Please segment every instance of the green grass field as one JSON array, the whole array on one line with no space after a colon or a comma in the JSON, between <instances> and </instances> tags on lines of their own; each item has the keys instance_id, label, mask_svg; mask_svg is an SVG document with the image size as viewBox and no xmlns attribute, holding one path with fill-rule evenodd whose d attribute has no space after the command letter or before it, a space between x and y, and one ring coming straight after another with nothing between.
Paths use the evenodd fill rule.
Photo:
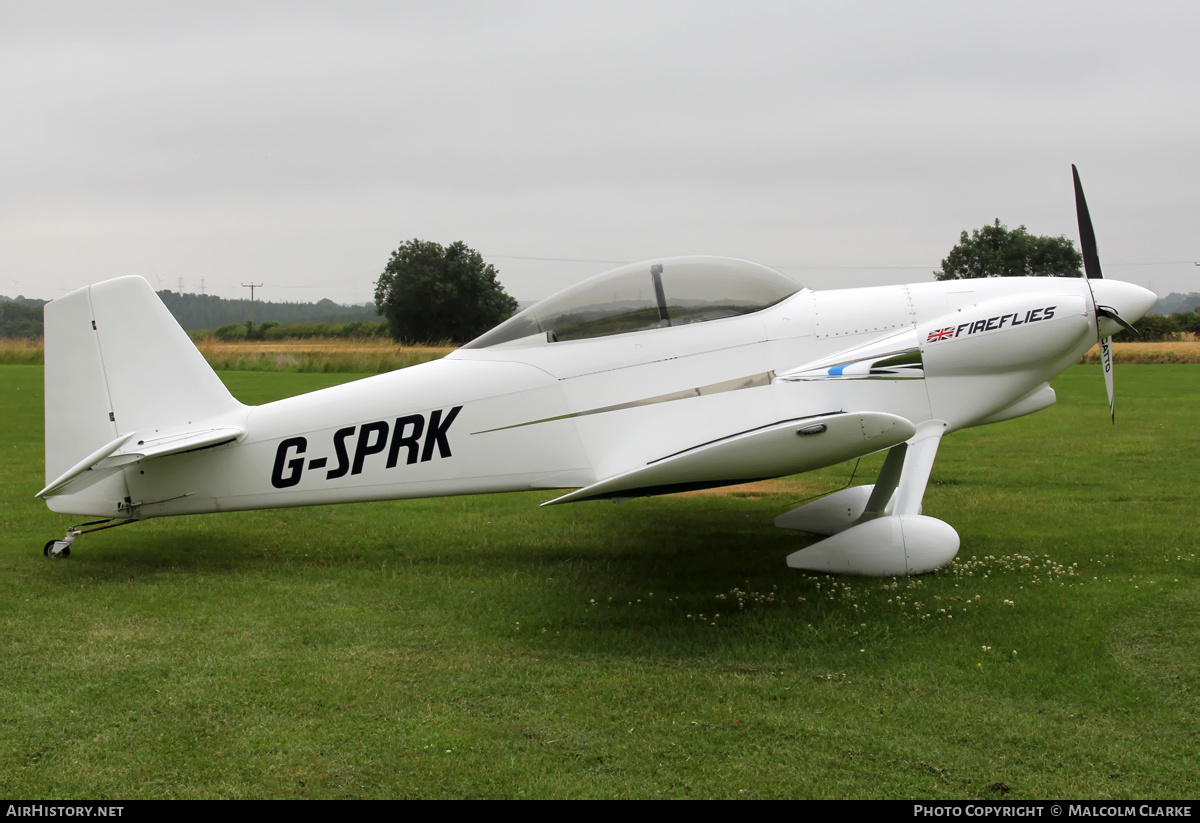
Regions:
<instances>
[{"instance_id":1,"label":"green grass field","mask_svg":"<svg viewBox=\"0 0 1200 823\"><path fill-rule=\"evenodd\" d=\"M1055 383L1059 404L1027 418L951 435L942 444L924 510L953 524L964 543L956 564L934 575L893 580L810 576L786 568L783 558L810 539L773 528L771 519L804 497L845 484L851 465L721 495L695 495L538 509L551 492L231 514L154 521L82 537L67 561L46 560L41 546L71 522L32 497L42 485L42 369L0 366L0 419L10 433L0 469L0 795L29 798L255 797L1195 798L1199 793L1200 576L1196 556L1200 365L1130 366L1117 369L1118 426L1110 426L1098 367L1074 367ZM239 399L256 403L344 381L349 375L232 373L222 375ZM864 459L855 482L871 482L882 458Z\"/></svg>"}]
</instances>

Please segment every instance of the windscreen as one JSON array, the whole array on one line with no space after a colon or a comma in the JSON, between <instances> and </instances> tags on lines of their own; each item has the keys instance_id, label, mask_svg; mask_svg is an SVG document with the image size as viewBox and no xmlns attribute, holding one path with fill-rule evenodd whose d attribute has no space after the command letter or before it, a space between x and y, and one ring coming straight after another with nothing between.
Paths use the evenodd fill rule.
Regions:
<instances>
[{"instance_id":1,"label":"windscreen","mask_svg":"<svg viewBox=\"0 0 1200 823\"><path fill-rule=\"evenodd\" d=\"M535 304L468 344L465 348L482 348L501 345L534 345L593 338L734 317L762 310L801 290L801 285L765 266L730 258L686 257L631 264L584 281Z\"/></svg>"}]
</instances>

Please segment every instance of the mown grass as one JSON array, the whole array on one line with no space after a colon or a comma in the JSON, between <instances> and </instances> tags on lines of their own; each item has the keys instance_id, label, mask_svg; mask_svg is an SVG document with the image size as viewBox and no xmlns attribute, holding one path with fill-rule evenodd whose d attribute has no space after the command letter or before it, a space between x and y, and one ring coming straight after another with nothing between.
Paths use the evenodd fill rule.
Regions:
<instances>
[{"instance_id":1,"label":"mown grass","mask_svg":"<svg viewBox=\"0 0 1200 823\"><path fill-rule=\"evenodd\" d=\"M0 665L0 794L24 797L650 797L1188 798L1200 791L1196 767L1200 602L1195 525L1200 367L1136 365L1117 372L1118 426L1109 425L1101 378L1094 367L1074 367L1055 383L1060 403L1035 416L953 435L942 446L924 508L955 525L964 543L958 562L942 573L898 581L810 576L786 568L782 559L808 539L772 528L770 519L804 496L844 484L850 465L724 493L538 509L549 493L441 499L151 521L82 538L69 561L46 561L40 546L69 522L31 497L41 485L41 368L0 368L0 416L11 434L0 470ZM258 402L340 382L341 375L226 373L236 396ZM874 457L859 468L859 483L880 465Z\"/></svg>"}]
</instances>

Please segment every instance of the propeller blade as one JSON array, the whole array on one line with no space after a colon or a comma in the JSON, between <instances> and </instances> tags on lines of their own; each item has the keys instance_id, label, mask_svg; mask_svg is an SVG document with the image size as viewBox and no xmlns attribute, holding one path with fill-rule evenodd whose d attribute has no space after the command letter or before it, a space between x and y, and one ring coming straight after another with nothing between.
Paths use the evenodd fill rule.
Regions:
<instances>
[{"instance_id":1,"label":"propeller blade","mask_svg":"<svg viewBox=\"0 0 1200 823\"><path fill-rule=\"evenodd\" d=\"M1103 275L1100 266L1095 235L1086 201L1077 168L1072 164L1077 213L1081 245L1081 252L1084 262L1085 276L1090 279L1102 279Z\"/></svg>"},{"instance_id":2,"label":"propeller blade","mask_svg":"<svg viewBox=\"0 0 1200 823\"><path fill-rule=\"evenodd\" d=\"M1115 400L1113 378L1113 362L1111 337L1106 337L1100 340L1100 357L1104 372L1106 388L1112 422L1115 426Z\"/></svg>"},{"instance_id":3,"label":"propeller blade","mask_svg":"<svg viewBox=\"0 0 1200 823\"><path fill-rule=\"evenodd\" d=\"M1125 329L1136 335L1140 336L1140 333L1127 321L1118 315L1116 310L1111 307L1097 304L1096 307L1096 312L1098 316L1114 320L1116 322Z\"/></svg>"},{"instance_id":4,"label":"propeller blade","mask_svg":"<svg viewBox=\"0 0 1200 823\"><path fill-rule=\"evenodd\" d=\"M1084 262L1085 275L1087 279L1103 279L1098 257L1096 239L1077 168L1072 164L1077 216L1079 225L1081 252ZM1096 301L1094 291L1089 282L1089 291L1093 305L1097 338L1100 348L1100 357L1103 368L1111 419L1115 426L1115 397L1113 379L1112 341L1110 336L1101 337L1100 321L1101 317L1108 317L1115 320L1121 325L1132 330L1132 326L1119 317L1118 313L1110 307L1100 306Z\"/></svg>"}]
</instances>

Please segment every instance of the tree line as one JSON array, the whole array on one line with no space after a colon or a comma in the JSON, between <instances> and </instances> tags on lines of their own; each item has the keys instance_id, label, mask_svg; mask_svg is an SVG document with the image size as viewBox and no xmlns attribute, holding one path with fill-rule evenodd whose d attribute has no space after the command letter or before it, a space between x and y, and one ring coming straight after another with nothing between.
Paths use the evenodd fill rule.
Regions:
<instances>
[{"instance_id":1,"label":"tree line","mask_svg":"<svg viewBox=\"0 0 1200 823\"><path fill-rule=\"evenodd\" d=\"M253 301L256 326L297 324L296 336L318 336L310 327L324 324L326 331L336 326L339 332L323 336L337 336L343 326L355 326L349 336L366 336L383 333L383 324L373 304L350 306L338 304L326 298L314 303ZM250 301L246 299L227 300L218 296L175 292L164 290L156 293L180 325L187 331L210 330L233 326L241 327L243 339L250 312ZM43 335L43 306L47 301L22 297L13 299L0 295L0 337L37 338ZM226 336L236 337L237 333L226 330Z\"/></svg>"},{"instance_id":2,"label":"tree line","mask_svg":"<svg viewBox=\"0 0 1200 823\"><path fill-rule=\"evenodd\" d=\"M1148 314L1134 324L1140 334L1135 335L1123 330L1112 337L1116 342L1147 342L1180 340L1183 335L1188 333L1200 336L1200 307L1190 312L1178 312L1170 314ZM1200 294L1195 295L1200 299Z\"/></svg>"},{"instance_id":3,"label":"tree line","mask_svg":"<svg viewBox=\"0 0 1200 823\"><path fill-rule=\"evenodd\" d=\"M377 320L373 321L357 320L346 323L334 322L298 322L280 323L270 320L252 325L248 322L243 324L233 323L213 329L193 330L189 333L195 339L211 336L224 341L255 340L286 340L324 338L343 339L361 339L384 338L389 336L388 322Z\"/></svg>"},{"instance_id":4,"label":"tree line","mask_svg":"<svg viewBox=\"0 0 1200 823\"><path fill-rule=\"evenodd\" d=\"M15 338L41 338L43 333L43 306L46 301L35 300L22 297L11 299L0 295L0 337Z\"/></svg>"},{"instance_id":5,"label":"tree line","mask_svg":"<svg viewBox=\"0 0 1200 823\"><path fill-rule=\"evenodd\" d=\"M160 290L157 294L185 331L206 330L221 339L273 339L319 337L372 337L389 335L402 344L464 344L511 317L518 309L517 301L504 290L495 268L460 240L444 247L434 242L415 239L403 243L391 256L376 284L374 305L344 306L327 299L314 303L254 301L255 325L248 323L252 306L248 299L227 300L216 296ZM1082 276L1082 257L1067 237L1033 236L1023 225L1012 231L999 220L969 233L964 230L939 269L933 272L936 281L1004 276ZM1164 297L1138 324L1140 337L1121 331L1116 340L1172 340L1186 333L1200 334L1200 293ZM0 296L0 337L39 337L42 333L42 301Z\"/></svg>"},{"instance_id":6,"label":"tree line","mask_svg":"<svg viewBox=\"0 0 1200 823\"><path fill-rule=\"evenodd\" d=\"M227 299L212 295L173 292L168 289L156 293L175 318L185 330L213 329L231 324L244 324L250 319L251 305L249 299ZM347 323L362 321L378 323L380 319L373 304L344 306L326 298L315 303L254 301L253 314L256 325L270 321L278 324L298 322L321 323Z\"/></svg>"}]
</instances>

